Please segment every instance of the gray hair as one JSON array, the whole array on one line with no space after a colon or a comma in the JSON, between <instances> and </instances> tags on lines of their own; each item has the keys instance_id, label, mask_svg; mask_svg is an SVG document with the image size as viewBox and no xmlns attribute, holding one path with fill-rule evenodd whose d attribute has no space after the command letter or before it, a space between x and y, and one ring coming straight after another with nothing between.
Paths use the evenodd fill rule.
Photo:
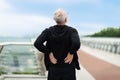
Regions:
<instances>
[{"instance_id":1,"label":"gray hair","mask_svg":"<svg viewBox=\"0 0 120 80\"><path fill-rule=\"evenodd\" d=\"M64 23L65 19L67 18L67 16L66 12L62 9L59 9L55 11L54 15L54 19L56 22L56 23L60 24Z\"/></svg>"}]
</instances>

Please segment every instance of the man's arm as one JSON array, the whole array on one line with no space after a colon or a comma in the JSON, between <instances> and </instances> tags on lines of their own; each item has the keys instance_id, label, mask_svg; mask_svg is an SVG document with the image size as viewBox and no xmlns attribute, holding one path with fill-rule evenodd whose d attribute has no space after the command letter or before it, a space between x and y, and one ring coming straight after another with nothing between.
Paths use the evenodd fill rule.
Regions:
<instances>
[{"instance_id":1,"label":"man's arm","mask_svg":"<svg viewBox=\"0 0 120 80\"><path fill-rule=\"evenodd\" d=\"M39 36L34 43L34 46L40 51L46 54L49 54L50 52L50 51L44 44L44 43L47 39L47 37L48 29L45 29L41 34L40 36L39 34Z\"/></svg>"},{"instance_id":2,"label":"man's arm","mask_svg":"<svg viewBox=\"0 0 120 80\"><path fill-rule=\"evenodd\" d=\"M76 30L72 28L70 32L71 34L71 38L70 36L71 40L71 44L70 51L65 59L64 58L65 63L69 63L70 64L72 62L74 54L75 56L76 54L76 53L80 47L81 43L80 42L79 36L77 30Z\"/></svg>"},{"instance_id":3,"label":"man's arm","mask_svg":"<svg viewBox=\"0 0 120 80\"><path fill-rule=\"evenodd\" d=\"M80 47L81 43L80 44L80 39L78 33L76 29L72 29L71 32L71 41L70 54L75 54L76 52L76 50L77 52Z\"/></svg>"}]
</instances>

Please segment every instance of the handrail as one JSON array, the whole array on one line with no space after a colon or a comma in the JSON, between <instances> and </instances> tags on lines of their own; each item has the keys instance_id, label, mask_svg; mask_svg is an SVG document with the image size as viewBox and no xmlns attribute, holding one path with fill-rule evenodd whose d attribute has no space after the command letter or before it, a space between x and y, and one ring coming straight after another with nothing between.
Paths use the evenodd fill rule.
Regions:
<instances>
[{"instance_id":1,"label":"handrail","mask_svg":"<svg viewBox=\"0 0 120 80\"><path fill-rule=\"evenodd\" d=\"M106 51L113 53L119 53L120 55L120 38L112 38L114 39L110 38L91 38L87 37L89 38L86 37L84 38L82 38L81 41L83 45L89 46L89 47L98 49Z\"/></svg>"},{"instance_id":2,"label":"handrail","mask_svg":"<svg viewBox=\"0 0 120 80\"><path fill-rule=\"evenodd\" d=\"M10 78L14 79L15 78L16 79L18 78L21 79L19 78L24 79L37 79L35 78L39 79L43 79L41 80L48 78L46 76L34 75L1 75L0 78L0 80L4 80Z\"/></svg>"},{"instance_id":3,"label":"handrail","mask_svg":"<svg viewBox=\"0 0 120 80\"><path fill-rule=\"evenodd\" d=\"M4 42L0 43L0 45L4 46L11 45L33 45L33 43L31 42Z\"/></svg>"}]
</instances>

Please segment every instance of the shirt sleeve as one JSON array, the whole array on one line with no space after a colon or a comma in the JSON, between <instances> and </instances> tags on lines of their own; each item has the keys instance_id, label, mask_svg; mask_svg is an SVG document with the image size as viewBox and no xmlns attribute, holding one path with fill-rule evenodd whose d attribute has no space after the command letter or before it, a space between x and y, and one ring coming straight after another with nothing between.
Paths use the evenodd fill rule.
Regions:
<instances>
[{"instance_id":1,"label":"shirt sleeve","mask_svg":"<svg viewBox=\"0 0 120 80\"><path fill-rule=\"evenodd\" d=\"M79 49L81 44L80 39L78 33L76 29L71 29L70 33L71 31L71 33L70 37L71 41L70 54L75 54L76 52L77 50L78 52L78 48Z\"/></svg>"},{"instance_id":2,"label":"shirt sleeve","mask_svg":"<svg viewBox=\"0 0 120 80\"><path fill-rule=\"evenodd\" d=\"M44 44L45 40L46 42L47 40L48 29L45 29L38 37L34 43L34 46L40 51L46 54L49 54L50 52L50 51Z\"/></svg>"}]
</instances>

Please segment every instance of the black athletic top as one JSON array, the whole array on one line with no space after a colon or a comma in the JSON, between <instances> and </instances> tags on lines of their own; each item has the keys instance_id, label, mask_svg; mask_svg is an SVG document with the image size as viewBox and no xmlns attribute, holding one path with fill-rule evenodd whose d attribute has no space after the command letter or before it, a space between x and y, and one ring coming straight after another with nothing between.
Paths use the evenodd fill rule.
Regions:
<instances>
[{"instance_id":1,"label":"black athletic top","mask_svg":"<svg viewBox=\"0 0 120 80\"><path fill-rule=\"evenodd\" d=\"M77 52L80 47L80 41L79 36L77 30L73 28L66 25L57 25L53 26L44 30L39 36L36 40L34 44L35 47L40 51L44 53L45 53L45 62L46 68L48 71L49 67L53 66L62 67L72 66L78 68L76 69L80 69L79 65L78 60ZM73 54L74 56L74 58L71 64L65 63L64 60L68 53ZM49 59L49 54L51 51L54 55L54 56L57 60L57 64L52 64ZM46 45L44 45L44 42L46 42Z\"/></svg>"}]
</instances>

